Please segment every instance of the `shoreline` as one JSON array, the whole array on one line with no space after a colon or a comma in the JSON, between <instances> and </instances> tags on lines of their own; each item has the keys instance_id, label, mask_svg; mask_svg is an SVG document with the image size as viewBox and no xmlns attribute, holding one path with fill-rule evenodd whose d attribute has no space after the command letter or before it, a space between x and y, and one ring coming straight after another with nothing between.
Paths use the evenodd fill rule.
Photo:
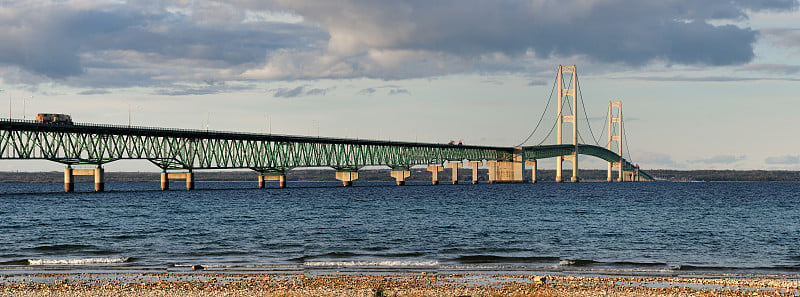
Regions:
<instances>
[{"instance_id":1,"label":"shoreline","mask_svg":"<svg viewBox=\"0 0 800 297\"><path fill-rule=\"evenodd\" d=\"M99 273L95 272L10 274L0 276L0 295L5 296L278 296L293 297L316 296L410 296L534 296L538 297L559 296L791 296L800 295L800 279L795 275L729 275L707 276L615 276L573 276L538 274L445 274L425 272L404 272L373 274L357 273L293 274L254 274L216 273L200 271L183 273Z\"/></svg>"}]
</instances>

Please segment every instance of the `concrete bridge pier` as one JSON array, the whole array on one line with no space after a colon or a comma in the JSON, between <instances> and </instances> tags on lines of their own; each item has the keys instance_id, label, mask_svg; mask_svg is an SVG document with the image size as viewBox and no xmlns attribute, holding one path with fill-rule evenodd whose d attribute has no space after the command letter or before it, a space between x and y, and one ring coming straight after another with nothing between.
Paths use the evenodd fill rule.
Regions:
<instances>
[{"instance_id":1,"label":"concrete bridge pier","mask_svg":"<svg viewBox=\"0 0 800 297\"><path fill-rule=\"evenodd\" d=\"M93 170L94 180L94 184L95 192L103 192L104 190L104 169L100 166L99 165Z\"/></svg>"},{"instance_id":2,"label":"concrete bridge pier","mask_svg":"<svg viewBox=\"0 0 800 297\"><path fill-rule=\"evenodd\" d=\"M535 160L527 160L524 165L528 165L532 167L531 171L532 173L531 183L537 183L537 161Z\"/></svg>"},{"instance_id":3,"label":"concrete bridge pier","mask_svg":"<svg viewBox=\"0 0 800 297\"><path fill-rule=\"evenodd\" d=\"M278 181L279 183L279 187L282 188L286 188L286 179L285 174L275 175L266 175L260 174L258 177L258 188L263 189L265 188L265 182L268 181Z\"/></svg>"},{"instance_id":4,"label":"concrete bridge pier","mask_svg":"<svg viewBox=\"0 0 800 297\"><path fill-rule=\"evenodd\" d=\"M161 173L160 178L160 182L161 186L160 187L162 191L170 190L169 189L169 174L165 171Z\"/></svg>"},{"instance_id":5,"label":"concrete bridge pier","mask_svg":"<svg viewBox=\"0 0 800 297\"><path fill-rule=\"evenodd\" d=\"M356 171L337 171L336 174L336 179L342 181L343 186L348 187L352 186L352 181L357 180L358 178L358 172Z\"/></svg>"},{"instance_id":6,"label":"concrete bridge pier","mask_svg":"<svg viewBox=\"0 0 800 297\"><path fill-rule=\"evenodd\" d=\"M468 164L471 167L472 171L472 184L479 184L478 168L483 165L483 161L469 161Z\"/></svg>"},{"instance_id":7,"label":"concrete bridge pier","mask_svg":"<svg viewBox=\"0 0 800 297\"><path fill-rule=\"evenodd\" d=\"M68 166L64 171L64 191L67 192L74 192L74 183L73 170L72 168Z\"/></svg>"},{"instance_id":8,"label":"concrete bridge pier","mask_svg":"<svg viewBox=\"0 0 800 297\"><path fill-rule=\"evenodd\" d=\"M409 177L410 175L410 171L408 170L392 170L390 174L396 179L396 183L399 187L405 184L405 179Z\"/></svg>"},{"instance_id":9,"label":"concrete bridge pier","mask_svg":"<svg viewBox=\"0 0 800 297\"><path fill-rule=\"evenodd\" d=\"M70 167L65 168L64 175L64 186L65 192L74 192L74 176L79 175L89 175L94 177L94 188L95 192L104 192L104 170L99 164L96 168L92 169L74 169Z\"/></svg>"},{"instance_id":10,"label":"concrete bridge pier","mask_svg":"<svg viewBox=\"0 0 800 297\"><path fill-rule=\"evenodd\" d=\"M195 187L194 173L190 171L185 173L169 173L165 171L161 173L161 190L169 190L169 179L185 179L186 189L189 190L193 190Z\"/></svg>"},{"instance_id":11,"label":"concrete bridge pier","mask_svg":"<svg viewBox=\"0 0 800 297\"><path fill-rule=\"evenodd\" d=\"M446 167L450 167L452 170L452 184L457 186L458 182L458 169L462 167L464 163L460 162L448 162Z\"/></svg>"},{"instance_id":12,"label":"concrete bridge pier","mask_svg":"<svg viewBox=\"0 0 800 297\"><path fill-rule=\"evenodd\" d=\"M435 166L429 166L427 167L427 171L430 171L432 174L432 183L433 185L437 185L439 184L438 175L439 172L443 171L443 166L437 166L439 165Z\"/></svg>"},{"instance_id":13,"label":"concrete bridge pier","mask_svg":"<svg viewBox=\"0 0 800 297\"><path fill-rule=\"evenodd\" d=\"M570 155L564 156L564 160L573 162L572 163L572 175L570 179L571 182L575 183L580 181L578 174L578 163L577 159L579 155L575 154L574 155Z\"/></svg>"}]
</instances>

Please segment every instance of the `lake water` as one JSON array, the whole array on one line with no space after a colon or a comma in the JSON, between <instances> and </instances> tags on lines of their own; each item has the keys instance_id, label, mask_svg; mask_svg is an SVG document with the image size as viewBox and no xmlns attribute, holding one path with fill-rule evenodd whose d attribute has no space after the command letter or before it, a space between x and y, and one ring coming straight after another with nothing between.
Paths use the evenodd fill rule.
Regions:
<instances>
[{"instance_id":1,"label":"lake water","mask_svg":"<svg viewBox=\"0 0 800 297\"><path fill-rule=\"evenodd\" d=\"M105 193L91 193L92 184L77 184L78 193L60 193L64 184L0 183L0 268L0 274L44 270L134 270L183 271L196 264L220 271L319 271L342 270L381 271L389 270L540 271L555 273L627 273L660 274L691 273L747 273L800 274L800 183L548 183L505 185L446 185L412 184L400 187L389 184L355 182L356 187L344 188L338 183L290 183L288 188L256 189L254 183L197 183L198 190L157 191L158 183L107 183Z\"/></svg>"}]
</instances>

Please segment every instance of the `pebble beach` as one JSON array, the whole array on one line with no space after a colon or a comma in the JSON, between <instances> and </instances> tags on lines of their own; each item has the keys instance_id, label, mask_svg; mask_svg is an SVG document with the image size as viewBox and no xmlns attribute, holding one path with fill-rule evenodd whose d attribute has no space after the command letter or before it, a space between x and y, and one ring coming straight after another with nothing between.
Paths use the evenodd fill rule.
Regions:
<instances>
[{"instance_id":1,"label":"pebble beach","mask_svg":"<svg viewBox=\"0 0 800 297\"><path fill-rule=\"evenodd\" d=\"M420 297L425 296L489 296L534 296L539 297L556 296L800 296L800 280L790 276L744 276L740 275L681 277L653 277L631 276L600 277L545 275L492 275L413 273L401 273L374 275L360 274L217 274L204 272L200 274L122 273L26 274L0 276L0 296L162 296L270 296L293 297L318 296L361 296L365 297L398 296Z\"/></svg>"}]
</instances>

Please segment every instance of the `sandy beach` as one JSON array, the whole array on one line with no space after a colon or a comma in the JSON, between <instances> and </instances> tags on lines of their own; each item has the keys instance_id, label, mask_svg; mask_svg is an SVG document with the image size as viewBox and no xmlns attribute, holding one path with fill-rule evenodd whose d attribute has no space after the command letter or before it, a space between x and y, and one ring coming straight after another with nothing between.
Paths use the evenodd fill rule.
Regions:
<instances>
[{"instance_id":1,"label":"sandy beach","mask_svg":"<svg viewBox=\"0 0 800 297\"><path fill-rule=\"evenodd\" d=\"M0 296L194 296L361 296L365 297L386 296L547 296L800 296L800 280L791 276L732 276L662 277L602 277L535 275L492 275L413 273L401 273L378 275L350 274L311 275L303 274L217 274L204 272L180 274L142 273L94 273L5 275L0 278Z\"/></svg>"}]
</instances>

